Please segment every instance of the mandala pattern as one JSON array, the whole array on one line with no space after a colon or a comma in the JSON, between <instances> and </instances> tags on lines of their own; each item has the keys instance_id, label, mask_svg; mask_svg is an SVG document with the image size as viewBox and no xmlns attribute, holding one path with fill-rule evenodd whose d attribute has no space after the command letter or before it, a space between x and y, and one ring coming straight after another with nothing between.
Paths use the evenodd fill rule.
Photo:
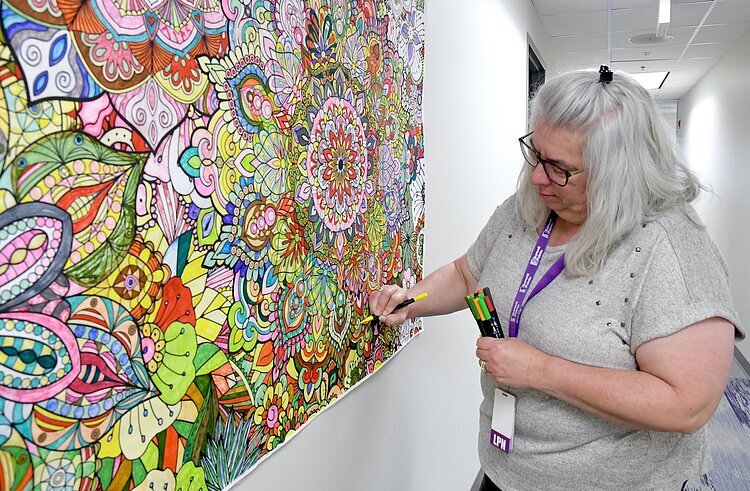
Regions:
<instances>
[{"instance_id":1,"label":"mandala pattern","mask_svg":"<svg viewBox=\"0 0 750 491\"><path fill-rule=\"evenodd\" d=\"M368 167L364 130L360 119L351 103L344 99L333 97L326 100L314 120L307 152L307 162L308 178L312 186L312 196L315 207L327 227L335 233L350 228L356 217L366 210L361 209L365 201L365 184Z\"/></svg>"},{"instance_id":2,"label":"mandala pattern","mask_svg":"<svg viewBox=\"0 0 750 491\"><path fill-rule=\"evenodd\" d=\"M421 329L420 321L397 326L362 325L370 293L386 283L412 286L422 275L425 197L421 103L424 47L423 1L383 0L114 0L0 0L0 466L0 488L17 490L224 489L297 432L320 411L378 369Z\"/></svg>"}]
</instances>

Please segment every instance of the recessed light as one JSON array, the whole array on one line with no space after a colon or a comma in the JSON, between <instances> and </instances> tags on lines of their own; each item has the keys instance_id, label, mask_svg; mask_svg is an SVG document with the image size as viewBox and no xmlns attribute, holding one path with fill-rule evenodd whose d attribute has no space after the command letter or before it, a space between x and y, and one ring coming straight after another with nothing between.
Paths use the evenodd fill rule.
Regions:
<instances>
[{"instance_id":1,"label":"recessed light","mask_svg":"<svg viewBox=\"0 0 750 491\"><path fill-rule=\"evenodd\" d=\"M666 70L659 72L638 72L628 74L632 77L645 88L650 90L659 89L666 79L669 74Z\"/></svg>"}]
</instances>

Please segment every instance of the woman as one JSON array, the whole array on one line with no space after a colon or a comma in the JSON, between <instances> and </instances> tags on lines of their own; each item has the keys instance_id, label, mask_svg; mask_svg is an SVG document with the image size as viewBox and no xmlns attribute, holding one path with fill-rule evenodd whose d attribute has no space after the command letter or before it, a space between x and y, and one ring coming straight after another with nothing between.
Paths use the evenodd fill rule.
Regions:
<instances>
[{"instance_id":1,"label":"woman","mask_svg":"<svg viewBox=\"0 0 750 491\"><path fill-rule=\"evenodd\" d=\"M654 102L646 90L627 75L603 70L579 71L556 76L540 88L532 103L531 133L519 139L528 166L524 166L516 194L498 207L478 238L465 255L436 271L408 291L389 285L372 295L369 308L385 323L396 324L413 317L449 313L465 307L464 295L489 286L507 338L479 338L476 353L482 365L479 452L485 476L484 489L679 489L685 481L709 471L710 463L704 426L720 402L732 362L734 339L744 336L731 302L725 263L689 204L697 198L701 185L678 157ZM507 455L490 444L490 430L496 387L516 395L514 447ZM529 301L526 294L546 272L551 282ZM429 298L394 311L400 302L428 290ZM534 280L522 286L523 278L539 257L539 249L543 251ZM552 226L546 246L539 233ZM518 329L517 338L508 336L508 324Z\"/></svg>"}]
</instances>

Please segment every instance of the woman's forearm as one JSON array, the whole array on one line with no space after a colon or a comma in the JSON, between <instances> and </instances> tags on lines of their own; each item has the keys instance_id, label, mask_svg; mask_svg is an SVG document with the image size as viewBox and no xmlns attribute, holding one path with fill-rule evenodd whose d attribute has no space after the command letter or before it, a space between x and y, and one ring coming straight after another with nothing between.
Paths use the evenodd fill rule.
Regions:
<instances>
[{"instance_id":1,"label":"woman's forearm","mask_svg":"<svg viewBox=\"0 0 750 491\"><path fill-rule=\"evenodd\" d=\"M735 329L731 323L721 317L713 317L688 326L672 334L645 342L636 349L635 356L639 369L617 369L597 367L578 363L547 354L519 339L503 339L481 338L477 340L477 357L485 362L487 374L500 384L512 387L527 387L538 390L616 424L634 429L662 431L694 432L704 425L713 414L723 396L732 364Z\"/></svg>"},{"instance_id":2,"label":"woman's forearm","mask_svg":"<svg viewBox=\"0 0 750 491\"><path fill-rule=\"evenodd\" d=\"M702 412L682 396L677 389L655 376L641 371L601 368L584 365L547 355L540 367L538 373L531 378L535 381L532 387L573 405L585 411L624 427L642 430L692 432L700 428L704 423L701 417ZM712 414L715 407L710 410Z\"/></svg>"},{"instance_id":3,"label":"woman's forearm","mask_svg":"<svg viewBox=\"0 0 750 491\"><path fill-rule=\"evenodd\" d=\"M411 318L425 316L448 314L466 308L464 297L476 288L477 282L469 270L465 254L454 261L443 266L433 272L412 288L407 291L410 298L427 291L428 295L424 300L414 303L407 307L407 316Z\"/></svg>"}]
</instances>

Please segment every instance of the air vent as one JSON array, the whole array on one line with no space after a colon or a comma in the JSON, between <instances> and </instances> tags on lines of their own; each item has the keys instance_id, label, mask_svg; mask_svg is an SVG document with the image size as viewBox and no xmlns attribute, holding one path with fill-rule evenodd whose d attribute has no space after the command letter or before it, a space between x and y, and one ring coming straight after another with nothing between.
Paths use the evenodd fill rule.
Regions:
<instances>
[{"instance_id":1,"label":"air vent","mask_svg":"<svg viewBox=\"0 0 750 491\"><path fill-rule=\"evenodd\" d=\"M674 36L667 34L663 36L658 36L655 34L643 34L629 38L629 43L637 45L649 45L660 44L671 40Z\"/></svg>"}]
</instances>

